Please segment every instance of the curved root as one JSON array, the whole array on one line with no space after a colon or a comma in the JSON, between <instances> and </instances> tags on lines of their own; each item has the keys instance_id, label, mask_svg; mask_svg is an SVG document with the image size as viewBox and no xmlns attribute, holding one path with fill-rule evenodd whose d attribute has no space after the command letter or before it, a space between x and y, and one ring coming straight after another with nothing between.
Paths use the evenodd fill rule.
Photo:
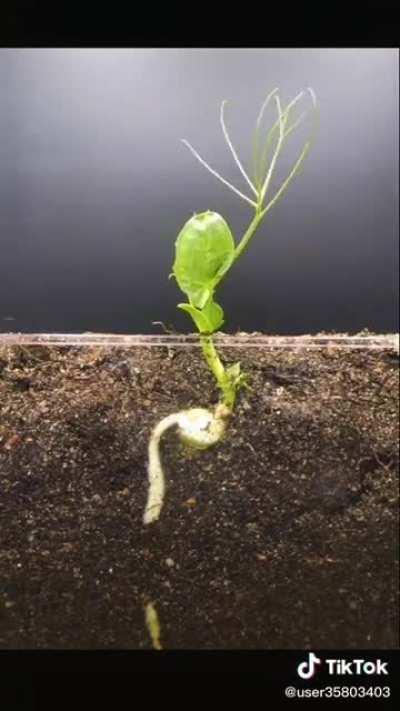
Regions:
<instances>
[{"instance_id":1,"label":"curved root","mask_svg":"<svg viewBox=\"0 0 400 711\"><path fill-rule=\"evenodd\" d=\"M214 413L204 408L194 408L169 415L161 420L153 430L150 438L148 450L148 472L149 488L147 502L142 522L146 525L158 520L164 500L166 485L160 454L160 440L165 431L174 425L178 425L178 433L182 440L190 446L200 449L205 449L217 443L223 436L226 426L226 419L230 413L223 405L219 405Z\"/></svg>"}]
</instances>

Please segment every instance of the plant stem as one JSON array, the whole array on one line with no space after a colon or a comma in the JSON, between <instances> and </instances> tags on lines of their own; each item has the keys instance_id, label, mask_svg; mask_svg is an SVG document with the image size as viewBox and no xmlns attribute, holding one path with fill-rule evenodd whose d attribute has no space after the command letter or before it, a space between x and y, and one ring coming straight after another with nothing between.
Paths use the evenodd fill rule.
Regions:
<instances>
[{"instance_id":1,"label":"plant stem","mask_svg":"<svg viewBox=\"0 0 400 711\"><path fill-rule=\"evenodd\" d=\"M235 250L234 263L241 256L243 252L246 248L250 240L254 235L264 216L261 206L258 206L254 216L243 236L237 246Z\"/></svg>"},{"instance_id":2,"label":"plant stem","mask_svg":"<svg viewBox=\"0 0 400 711\"><path fill-rule=\"evenodd\" d=\"M289 174L280 187L274 196L264 208L264 196L260 194L258 203L255 209L255 213L253 218L235 250L235 255L232 264L241 256L259 226L267 213L279 199L286 189L300 168L311 146L311 140L306 142L301 153Z\"/></svg>"},{"instance_id":3,"label":"plant stem","mask_svg":"<svg viewBox=\"0 0 400 711\"><path fill-rule=\"evenodd\" d=\"M236 396L236 389L233 383L230 379L220 359L215 347L212 336L208 335L200 334L200 340L203 354L207 363L217 382L219 388L223 395L222 402L231 412L233 409Z\"/></svg>"}]
</instances>

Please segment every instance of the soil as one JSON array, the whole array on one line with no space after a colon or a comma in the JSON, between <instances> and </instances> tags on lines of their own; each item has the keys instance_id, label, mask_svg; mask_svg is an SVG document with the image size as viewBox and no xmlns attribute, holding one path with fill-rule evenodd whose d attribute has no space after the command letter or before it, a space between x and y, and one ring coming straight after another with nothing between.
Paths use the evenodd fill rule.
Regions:
<instances>
[{"instance_id":1,"label":"soil","mask_svg":"<svg viewBox=\"0 0 400 711\"><path fill-rule=\"evenodd\" d=\"M398 514L398 355L393 348L289 348L227 347L223 351L224 362L240 361L249 378L250 389L242 391L225 439L217 446L201 452L189 452L171 429L163 438L162 455L168 485L165 503L159 521L147 527L141 523L147 496L147 448L151 430L160 419L178 410L215 404L219 394L197 348L170 347L36 346L4 345L0 347L0 646L4 649L38 648L65 649L151 649L152 643L145 623L144 606L151 600L159 616L163 649L394 648L398 646L396 561Z\"/></svg>"}]
</instances>

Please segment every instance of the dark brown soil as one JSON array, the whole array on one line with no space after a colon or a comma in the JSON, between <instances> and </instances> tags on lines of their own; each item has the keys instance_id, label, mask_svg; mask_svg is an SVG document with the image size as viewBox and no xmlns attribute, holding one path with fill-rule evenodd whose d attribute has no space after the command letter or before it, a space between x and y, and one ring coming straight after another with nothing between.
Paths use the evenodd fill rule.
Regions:
<instances>
[{"instance_id":1,"label":"dark brown soil","mask_svg":"<svg viewBox=\"0 0 400 711\"><path fill-rule=\"evenodd\" d=\"M208 406L217 400L216 388L197 348L140 347L136 348L4 346L0 350L0 647L5 648L152 648L144 617L144 605L151 599L158 612L165 649L245 648L392 648L398 646L396 593L398 422L398 357L392 349L336 349L268 350L260 348L225 348L222 356L228 363L239 359L250 376L251 390L242 392L226 438L219 446L193 455L183 448L172 429L163 440L163 459L169 488L159 522L144 528L142 518L147 495L146 451L151 430L163 416L193 406Z\"/></svg>"}]
</instances>

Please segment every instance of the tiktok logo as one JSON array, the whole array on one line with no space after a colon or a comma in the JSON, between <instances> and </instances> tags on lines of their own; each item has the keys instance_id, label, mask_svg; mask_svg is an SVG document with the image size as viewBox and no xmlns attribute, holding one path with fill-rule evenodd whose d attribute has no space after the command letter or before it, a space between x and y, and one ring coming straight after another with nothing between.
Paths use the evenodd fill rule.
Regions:
<instances>
[{"instance_id":1,"label":"tiktok logo","mask_svg":"<svg viewBox=\"0 0 400 711\"><path fill-rule=\"evenodd\" d=\"M297 668L297 672L300 677L304 679L309 679L313 676L315 672L315 668L317 664L321 664L321 660L312 652L310 652L308 657L308 661L300 663Z\"/></svg>"}]
</instances>

